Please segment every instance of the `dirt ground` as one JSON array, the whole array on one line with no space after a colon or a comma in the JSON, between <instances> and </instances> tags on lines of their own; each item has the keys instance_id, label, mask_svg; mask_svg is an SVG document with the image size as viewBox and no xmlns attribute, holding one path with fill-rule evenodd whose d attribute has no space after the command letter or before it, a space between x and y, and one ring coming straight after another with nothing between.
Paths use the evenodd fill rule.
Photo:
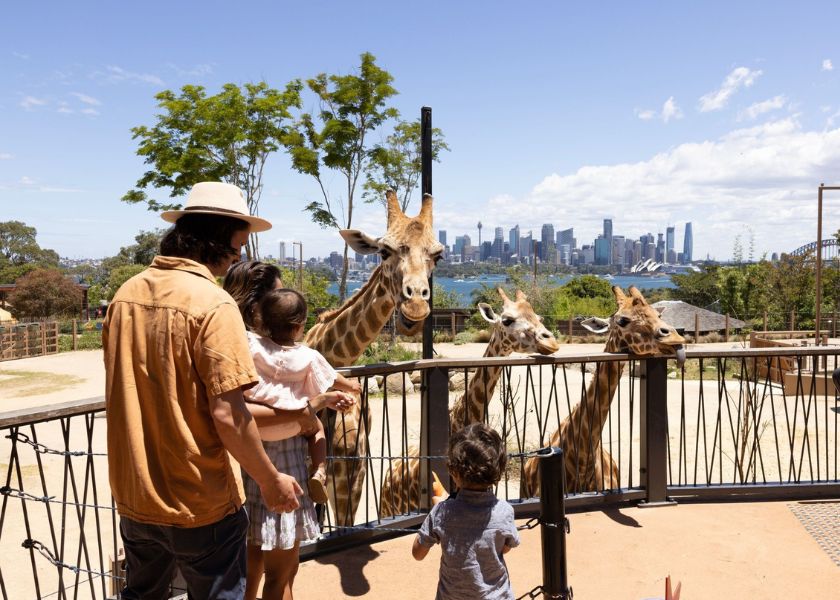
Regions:
<instances>
[{"instance_id":1,"label":"dirt ground","mask_svg":"<svg viewBox=\"0 0 840 600\"><path fill-rule=\"evenodd\" d=\"M833 598L840 587L840 499L832 501L791 503L691 504L656 508L597 511L570 515L571 533L567 539L569 579L576 598L623 599L663 598L665 575L683 583L683 598ZM303 563L296 583L298 598L353 597L420 599L432 597L436 586L439 551L434 549L426 560L417 564L409 555L413 535ZM0 363L0 413L101 396L105 387L101 351L88 351ZM522 596L541 583L540 529L522 531L522 546L506 555L516 596ZM30 572L28 553L19 549L23 528L7 514L0 546L5 584L12 597L32 597L26 593L16 594L11 575L17 570ZM68 376L57 390L46 393L32 392L37 376L28 375L28 387L2 387L13 371ZM478 356L484 351L484 344L458 346L443 344L435 346L445 357ZM561 352L599 352L601 345L565 346ZM98 419L93 449L101 449L104 438L104 420ZM49 445L60 443L62 432L55 428L39 440ZM8 457L8 440L0 440L0 459L4 473ZM46 468L60 476L60 460ZM100 474L98 486L107 486L107 475ZM35 479L38 473L24 473L24 478ZM51 570L39 568L45 575Z\"/></svg>"}]
</instances>

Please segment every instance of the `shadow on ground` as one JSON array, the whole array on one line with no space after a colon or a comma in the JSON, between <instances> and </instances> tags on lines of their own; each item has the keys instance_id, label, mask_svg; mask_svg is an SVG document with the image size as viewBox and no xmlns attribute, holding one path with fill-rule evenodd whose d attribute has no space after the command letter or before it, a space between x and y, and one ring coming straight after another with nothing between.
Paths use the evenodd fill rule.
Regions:
<instances>
[{"instance_id":1,"label":"shadow on ground","mask_svg":"<svg viewBox=\"0 0 840 600\"><path fill-rule=\"evenodd\" d=\"M379 557L381 553L368 546L361 546L350 551L334 553L315 559L318 564L335 566L338 570L340 575L340 583L343 593L347 596L353 597L364 596L371 591L370 583L363 570L367 564Z\"/></svg>"}]
</instances>

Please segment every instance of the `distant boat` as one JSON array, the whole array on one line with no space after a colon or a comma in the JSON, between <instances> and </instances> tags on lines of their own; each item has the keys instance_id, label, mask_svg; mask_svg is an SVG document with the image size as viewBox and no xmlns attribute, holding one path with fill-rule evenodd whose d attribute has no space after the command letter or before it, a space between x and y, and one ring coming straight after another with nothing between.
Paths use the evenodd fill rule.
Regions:
<instances>
[{"instance_id":1,"label":"distant boat","mask_svg":"<svg viewBox=\"0 0 840 600\"><path fill-rule=\"evenodd\" d=\"M456 279L453 281L457 283L460 282L464 282L464 279L460 278Z\"/></svg>"},{"instance_id":2,"label":"distant boat","mask_svg":"<svg viewBox=\"0 0 840 600\"><path fill-rule=\"evenodd\" d=\"M609 274L607 274L602 277L605 279L610 280L614 279L613 275Z\"/></svg>"}]
</instances>

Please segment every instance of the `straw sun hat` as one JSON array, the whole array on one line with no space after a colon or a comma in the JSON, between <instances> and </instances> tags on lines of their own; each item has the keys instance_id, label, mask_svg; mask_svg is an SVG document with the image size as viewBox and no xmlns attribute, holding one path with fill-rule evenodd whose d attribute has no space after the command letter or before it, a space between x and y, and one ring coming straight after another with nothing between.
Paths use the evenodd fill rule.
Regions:
<instances>
[{"instance_id":1,"label":"straw sun hat","mask_svg":"<svg viewBox=\"0 0 840 600\"><path fill-rule=\"evenodd\" d=\"M241 190L236 185L220 182L201 182L196 184L191 188L185 205L182 210L166 211L160 214L164 221L174 223L182 216L188 214L214 214L233 217L248 222L250 226L250 232L255 233L268 230L273 226L269 221L249 214L247 203Z\"/></svg>"}]
</instances>

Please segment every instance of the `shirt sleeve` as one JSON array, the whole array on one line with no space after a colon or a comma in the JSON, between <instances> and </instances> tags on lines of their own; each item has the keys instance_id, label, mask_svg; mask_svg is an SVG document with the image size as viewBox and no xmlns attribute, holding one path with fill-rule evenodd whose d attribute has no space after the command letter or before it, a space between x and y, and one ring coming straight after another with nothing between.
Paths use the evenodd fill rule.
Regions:
<instances>
[{"instance_id":1,"label":"shirt sleeve","mask_svg":"<svg viewBox=\"0 0 840 600\"><path fill-rule=\"evenodd\" d=\"M418 542L425 547L431 547L440 542L440 537L439 533L440 529L438 525L439 513L439 508L443 503L434 506L426 518L418 531Z\"/></svg>"},{"instance_id":2,"label":"shirt sleeve","mask_svg":"<svg viewBox=\"0 0 840 600\"><path fill-rule=\"evenodd\" d=\"M520 545L520 538L514 516L513 508L509 506L510 514L509 512L508 524L503 536L505 537L504 544L509 547L514 548Z\"/></svg>"},{"instance_id":3,"label":"shirt sleeve","mask_svg":"<svg viewBox=\"0 0 840 600\"><path fill-rule=\"evenodd\" d=\"M314 349L310 349L312 354L309 379L319 394L323 393L333 386L337 377L337 371L330 365L322 354Z\"/></svg>"},{"instance_id":4,"label":"shirt sleeve","mask_svg":"<svg viewBox=\"0 0 840 600\"><path fill-rule=\"evenodd\" d=\"M272 355L270 351L262 345L262 339L254 334L248 333L249 347L255 366L258 377L258 383L244 393L248 401L266 405L276 409L287 410L299 410L305 407L308 399L306 397L300 398L295 395L290 388L276 377L281 361Z\"/></svg>"},{"instance_id":5,"label":"shirt sleeve","mask_svg":"<svg viewBox=\"0 0 840 600\"><path fill-rule=\"evenodd\" d=\"M238 388L248 388L254 385L258 380L254 364L248 346L244 324L237 307L231 303L223 303L206 313L199 323L199 330L194 343L195 367L210 396L217 396Z\"/></svg>"}]
</instances>

